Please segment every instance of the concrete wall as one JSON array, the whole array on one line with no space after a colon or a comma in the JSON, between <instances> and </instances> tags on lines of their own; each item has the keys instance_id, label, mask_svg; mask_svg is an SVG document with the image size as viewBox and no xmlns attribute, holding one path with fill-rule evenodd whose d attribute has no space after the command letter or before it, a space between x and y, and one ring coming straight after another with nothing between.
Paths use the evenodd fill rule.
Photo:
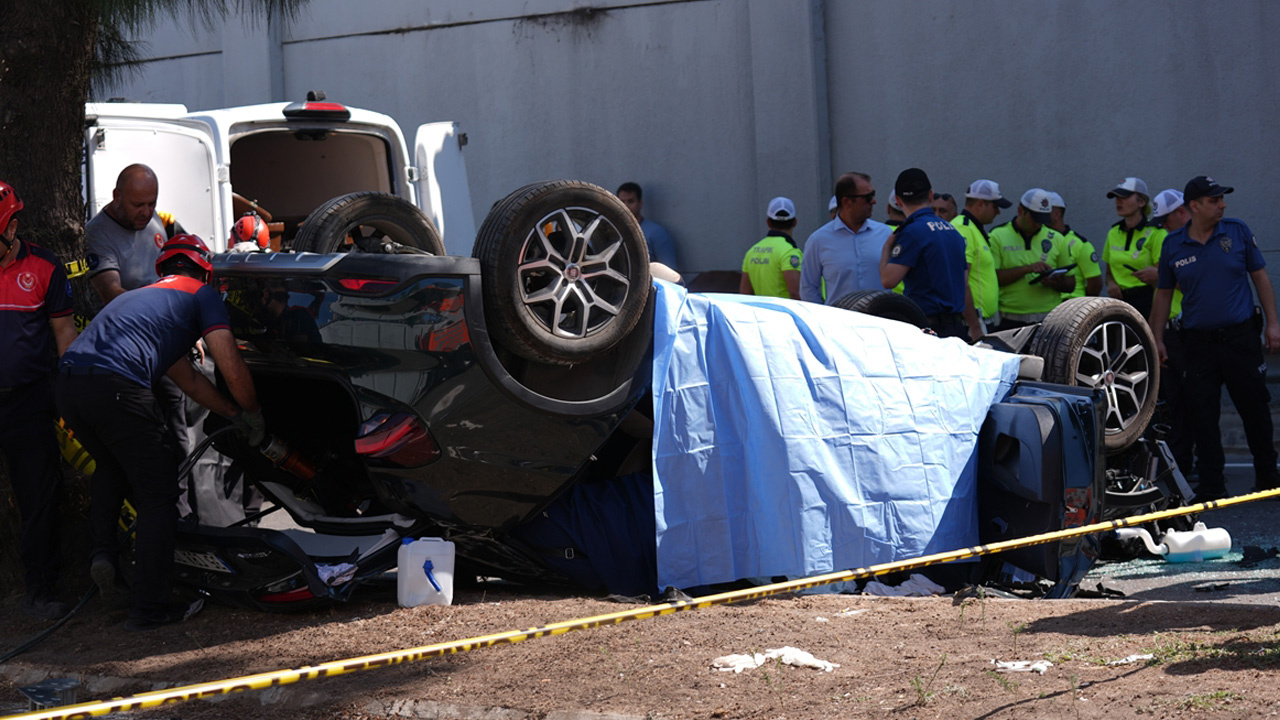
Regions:
<instances>
[{"instance_id":1,"label":"concrete wall","mask_svg":"<svg viewBox=\"0 0 1280 720\"><path fill-rule=\"evenodd\" d=\"M324 89L333 100L390 113L407 130L427 121L456 120L471 138L466 151L477 220L504 194L529 181L562 176L613 187L628 179L646 187L646 214L673 231L684 271L738 268L742 252L761 235L764 204L775 194L797 201L802 238L822 222L833 177L846 169L870 172L884 200L898 171L915 164L928 170L937 189L959 194L974 177L994 178L1012 198L1034 184L1062 192L1072 226L1099 243L1115 217L1104 192L1126 174L1143 177L1154 192L1204 172L1238 188L1227 212L1252 224L1273 268L1280 265L1265 219L1280 153L1264 127L1280 108L1270 84L1280 51L1270 40L1280 28L1280 4L1259 1L1224 4L1163 0L1124 5L1100 0L899 0L682 0L639 2L560 0L377 0L362 3L312 0L300 19L247 27L236 18L212 32L178 20L152 34L144 73L103 96L185 103L194 109L303 97L308 89Z\"/></svg>"}]
</instances>

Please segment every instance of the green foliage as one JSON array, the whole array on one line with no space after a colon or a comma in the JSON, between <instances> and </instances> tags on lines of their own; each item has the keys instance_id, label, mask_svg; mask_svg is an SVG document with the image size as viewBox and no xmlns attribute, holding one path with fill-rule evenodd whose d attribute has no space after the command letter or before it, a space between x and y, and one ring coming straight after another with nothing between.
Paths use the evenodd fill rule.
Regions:
<instances>
[{"instance_id":1,"label":"green foliage","mask_svg":"<svg viewBox=\"0 0 1280 720\"><path fill-rule=\"evenodd\" d=\"M1215 644L1177 639L1172 639L1144 649L1155 657L1147 663L1153 665L1165 663L1195 661L1229 661L1251 667L1268 668L1280 667L1280 643L1273 638L1268 642L1257 642L1246 636L1236 636Z\"/></svg>"},{"instance_id":2,"label":"green foliage","mask_svg":"<svg viewBox=\"0 0 1280 720\"><path fill-rule=\"evenodd\" d=\"M1222 690L1194 695L1184 699L1180 704L1181 708L1187 710L1216 710L1224 707L1234 701L1241 699L1241 696L1233 692Z\"/></svg>"},{"instance_id":3,"label":"green foliage","mask_svg":"<svg viewBox=\"0 0 1280 720\"><path fill-rule=\"evenodd\" d=\"M989 669L986 674L999 684L1006 691L1012 693L1018 689L1019 683L1010 679L1004 675L998 672Z\"/></svg>"},{"instance_id":4,"label":"green foliage","mask_svg":"<svg viewBox=\"0 0 1280 720\"><path fill-rule=\"evenodd\" d=\"M1015 625L1012 621L1006 621L1006 624L1010 631L1013 637L1013 651L1017 653L1017 643L1018 635L1022 633L1027 628L1027 624L1023 623Z\"/></svg>"},{"instance_id":5,"label":"green foliage","mask_svg":"<svg viewBox=\"0 0 1280 720\"><path fill-rule=\"evenodd\" d=\"M931 689L934 682L938 674L946 662L947 655L943 653L938 664L926 680L920 676L913 677L910 682L913 689L916 693L917 698L914 706L924 707L937 696Z\"/></svg>"},{"instance_id":6,"label":"green foliage","mask_svg":"<svg viewBox=\"0 0 1280 720\"><path fill-rule=\"evenodd\" d=\"M95 91L102 92L136 75L145 43L131 38L154 28L161 19L184 15L190 22L193 29L212 30L218 21L230 15L239 16L248 27L256 27L259 22L294 19L309 0L233 0L229 3L211 0L97 0L100 22L95 44L92 68L92 84Z\"/></svg>"}]
</instances>

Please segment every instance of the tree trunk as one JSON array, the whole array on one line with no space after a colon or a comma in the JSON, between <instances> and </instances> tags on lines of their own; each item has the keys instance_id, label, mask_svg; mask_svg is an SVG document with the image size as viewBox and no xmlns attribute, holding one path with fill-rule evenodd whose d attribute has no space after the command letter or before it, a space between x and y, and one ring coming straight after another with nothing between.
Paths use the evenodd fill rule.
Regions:
<instances>
[{"instance_id":1,"label":"tree trunk","mask_svg":"<svg viewBox=\"0 0 1280 720\"><path fill-rule=\"evenodd\" d=\"M25 205L20 215L19 236L51 250L64 261L78 259L84 254L83 229L84 202L80 185L84 119L98 20L98 3L93 0L0 0L0 179L12 185ZM61 529L63 591L83 589L89 543L86 518L87 494L84 483L66 482L58 512ZM5 468L0 468L0 589L0 595L23 588L21 565L17 557L19 519ZM82 299L91 291L87 282L73 283L77 307L86 307Z\"/></svg>"},{"instance_id":2,"label":"tree trunk","mask_svg":"<svg viewBox=\"0 0 1280 720\"><path fill-rule=\"evenodd\" d=\"M0 3L0 26L4 33L0 45L0 179L12 185L26 206L21 214L20 237L42 245L66 261L82 258L84 201L80 185L85 103L88 97L91 67L98 25L98 4L89 0L8 0Z\"/></svg>"}]
</instances>

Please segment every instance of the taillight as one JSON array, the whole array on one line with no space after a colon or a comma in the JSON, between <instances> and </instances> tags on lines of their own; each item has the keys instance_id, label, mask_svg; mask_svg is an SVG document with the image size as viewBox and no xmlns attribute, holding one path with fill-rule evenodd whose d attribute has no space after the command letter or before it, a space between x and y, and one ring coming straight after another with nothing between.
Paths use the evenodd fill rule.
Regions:
<instances>
[{"instance_id":1,"label":"taillight","mask_svg":"<svg viewBox=\"0 0 1280 720\"><path fill-rule=\"evenodd\" d=\"M338 280L338 284L341 289L350 293L367 294L377 294L386 292L398 285L398 281L366 278L342 278Z\"/></svg>"},{"instance_id":2,"label":"taillight","mask_svg":"<svg viewBox=\"0 0 1280 720\"><path fill-rule=\"evenodd\" d=\"M349 120L351 116L350 110L339 103L308 101L299 103L292 103L283 110L283 115L290 119L323 119L345 121Z\"/></svg>"},{"instance_id":3,"label":"taillight","mask_svg":"<svg viewBox=\"0 0 1280 720\"><path fill-rule=\"evenodd\" d=\"M441 453L433 438L417 416L410 413L394 413L381 412L361 425L355 444L356 453L376 464L404 467L419 467L440 458Z\"/></svg>"}]
</instances>

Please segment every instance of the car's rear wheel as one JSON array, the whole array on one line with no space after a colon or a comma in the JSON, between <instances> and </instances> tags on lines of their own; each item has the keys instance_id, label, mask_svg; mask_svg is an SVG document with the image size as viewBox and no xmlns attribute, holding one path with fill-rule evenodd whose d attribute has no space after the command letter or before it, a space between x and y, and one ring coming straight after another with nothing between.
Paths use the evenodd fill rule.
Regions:
<instances>
[{"instance_id":1,"label":"car's rear wheel","mask_svg":"<svg viewBox=\"0 0 1280 720\"><path fill-rule=\"evenodd\" d=\"M396 196L379 192L357 192L333 198L313 210L302 225L293 243L294 251L324 253L358 251L371 252L402 252L407 248L435 255L445 255L445 249L441 236L429 218L416 205Z\"/></svg>"},{"instance_id":2,"label":"car's rear wheel","mask_svg":"<svg viewBox=\"0 0 1280 720\"><path fill-rule=\"evenodd\" d=\"M901 321L922 329L928 327L928 320L919 306L912 300L900 294L887 290L860 290L845 295L835 301L832 305L844 309L860 312L878 317Z\"/></svg>"},{"instance_id":3,"label":"car's rear wheel","mask_svg":"<svg viewBox=\"0 0 1280 720\"><path fill-rule=\"evenodd\" d=\"M1151 420L1157 400L1159 377L1159 363L1154 338L1148 325L1136 309L1121 300L1097 297L1068 299L1051 312L1042 324L1029 352L1045 359L1043 379L1049 382L1102 389L1106 398L1106 406L1104 443L1107 454L1120 453L1138 440Z\"/></svg>"},{"instance_id":4,"label":"car's rear wheel","mask_svg":"<svg viewBox=\"0 0 1280 720\"><path fill-rule=\"evenodd\" d=\"M644 236L632 214L613 194L592 184L570 181L547 181L521 187L494 206L478 231L472 254L481 261L484 274L483 294L490 333L506 348L533 361L558 364L577 364L613 347L634 329L645 307L651 286L648 254Z\"/></svg>"}]
</instances>

